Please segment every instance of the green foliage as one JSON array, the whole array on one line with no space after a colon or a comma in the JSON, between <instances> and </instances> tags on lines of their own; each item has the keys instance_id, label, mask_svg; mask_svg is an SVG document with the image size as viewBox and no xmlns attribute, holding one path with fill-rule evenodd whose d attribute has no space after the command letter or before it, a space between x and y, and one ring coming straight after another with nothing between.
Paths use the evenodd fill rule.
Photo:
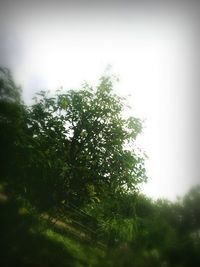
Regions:
<instances>
[{"instance_id":1,"label":"green foliage","mask_svg":"<svg viewBox=\"0 0 200 267\"><path fill-rule=\"evenodd\" d=\"M91 88L88 84L84 84L80 90L58 91L53 96L44 90L36 96L34 104L28 107L22 102L20 89L15 84L9 71L1 68L0 73L0 145L1 149L0 160L1 173L0 178L0 203L1 219L0 226L2 243L0 251L5 251L0 258L0 263L9 266L17 262L21 266L54 266L59 262L60 266L88 266L167 267L200 267L200 187L195 187L181 199L173 203L166 200L154 201L138 192L138 184L146 180L144 165L144 156L135 145L135 140L142 129L141 121L135 117L124 118L123 113L125 104L123 99L114 94L112 79L108 77L102 77L97 88ZM101 243L103 249L98 252L91 247L84 248L78 240L73 240L61 233L47 227L38 217L44 210L49 218L58 219L62 225L66 221L74 222L74 227L80 227L90 230L93 245ZM72 228L68 227L68 235L72 234ZM74 229L76 236L80 234L80 230ZM101 264L96 260L104 258ZM19 201L24 204L19 207Z\"/></svg>"},{"instance_id":2,"label":"green foliage","mask_svg":"<svg viewBox=\"0 0 200 267\"><path fill-rule=\"evenodd\" d=\"M24 195L35 205L43 209L57 205L63 201L69 201L79 206L89 202L100 202L105 194L113 195L117 193L123 194L126 192L135 191L138 184L146 180L144 165L144 156L135 148L134 143L137 136L141 131L141 120L131 117L126 120L123 116L124 103L122 99L113 93L112 82L111 77L102 77L99 84L96 89L91 88L88 84L84 84L82 89L78 91L72 90L64 92L59 90L54 96L50 96L47 92L43 91L35 97L35 103L30 107L23 107L23 127L20 128L21 133L21 137L17 137L15 144L18 151L16 158L16 162L18 166L13 166L13 169L17 169L17 173L20 178L17 188L19 194ZM20 122L20 115L15 120ZM131 149L126 145L129 144Z\"/></svg>"},{"instance_id":3,"label":"green foliage","mask_svg":"<svg viewBox=\"0 0 200 267\"><path fill-rule=\"evenodd\" d=\"M92 203L88 204L84 209L89 215L96 219L97 225L97 230L98 238L102 240L106 244L110 247L115 247L120 245L120 243L133 241L137 235L137 223L135 209L135 204L136 194L117 194L114 196L104 195L104 198L100 202Z\"/></svg>"},{"instance_id":4,"label":"green foliage","mask_svg":"<svg viewBox=\"0 0 200 267\"><path fill-rule=\"evenodd\" d=\"M0 158L0 164L1 168L0 175L0 181L6 181L13 184L13 183L17 184L17 178L14 182L14 177L18 175L19 170L18 157L19 153L18 144L23 142L23 137L25 130L26 126L24 122L25 108L21 100L20 95L21 91L19 87L17 87L13 81L12 77L9 70L0 67L0 145L1 149Z\"/></svg>"},{"instance_id":5,"label":"green foliage","mask_svg":"<svg viewBox=\"0 0 200 267\"><path fill-rule=\"evenodd\" d=\"M137 255L142 255L139 253L143 252L147 255L153 251L157 251L157 266L162 266L162 264L169 267L174 266L186 267L191 266L199 266L200 262L200 259L198 251L200 250L200 240L199 231L200 227L199 214L200 200L199 196L200 190L200 186L193 188L187 195L178 201L172 202L165 200L152 201L144 196L139 196L136 207L138 227L138 236L132 244L133 248L138 250ZM151 266L150 262L148 266ZM140 267L140 264L136 265Z\"/></svg>"},{"instance_id":6,"label":"green foliage","mask_svg":"<svg viewBox=\"0 0 200 267\"><path fill-rule=\"evenodd\" d=\"M134 240L136 235L137 229L137 227L136 222L134 218L130 219L131 218L121 218L115 217L117 218L111 218L107 220L102 221L100 230L104 233L105 236L104 239L109 246L113 246L118 245L123 242L129 242Z\"/></svg>"}]
</instances>

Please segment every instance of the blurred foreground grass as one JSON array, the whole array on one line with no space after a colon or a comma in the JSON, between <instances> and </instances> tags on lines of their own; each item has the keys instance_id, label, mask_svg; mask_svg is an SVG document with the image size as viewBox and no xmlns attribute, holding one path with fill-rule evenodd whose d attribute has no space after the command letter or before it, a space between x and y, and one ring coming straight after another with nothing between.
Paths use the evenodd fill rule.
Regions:
<instances>
[{"instance_id":1,"label":"blurred foreground grass","mask_svg":"<svg viewBox=\"0 0 200 267\"><path fill-rule=\"evenodd\" d=\"M80 237L71 234L71 231L66 228L64 232L60 232L52 225L48 225L46 220L39 218L37 214L33 214L27 211L26 207L19 201L9 198L1 192L0 205L0 212L1 216L0 223L0 266L33 266L42 267L49 266L68 266L79 267L108 266L108 262L104 261L105 252L93 243L87 242Z\"/></svg>"}]
</instances>

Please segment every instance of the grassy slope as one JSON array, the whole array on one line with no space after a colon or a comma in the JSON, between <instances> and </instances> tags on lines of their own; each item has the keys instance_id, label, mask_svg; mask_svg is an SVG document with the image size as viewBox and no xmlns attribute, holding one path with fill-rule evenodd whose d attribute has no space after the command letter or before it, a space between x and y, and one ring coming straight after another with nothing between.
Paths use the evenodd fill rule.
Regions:
<instances>
[{"instance_id":1,"label":"grassy slope","mask_svg":"<svg viewBox=\"0 0 200 267\"><path fill-rule=\"evenodd\" d=\"M82 266L89 267L108 266L108 262L104 262L104 251L95 245L85 241L72 234L67 230L62 234L55 230L55 228L48 226L44 221L38 220L38 218L26 212L26 210L22 208L20 204L13 200L4 199L0 201L0 237L1 235L0 244L0 266L34 266L41 267L53 266L82 267Z\"/></svg>"}]
</instances>

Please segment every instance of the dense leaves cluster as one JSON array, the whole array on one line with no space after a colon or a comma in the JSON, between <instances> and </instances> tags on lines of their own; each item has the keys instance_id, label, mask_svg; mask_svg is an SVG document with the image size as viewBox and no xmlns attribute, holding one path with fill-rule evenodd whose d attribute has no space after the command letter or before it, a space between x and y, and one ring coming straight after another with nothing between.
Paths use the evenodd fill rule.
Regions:
<instances>
[{"instance_id":1,"label":"dense leaves cluster","mask_svg":"<svg viewBox=\"0 0 200 267\"><path fill-rule=\"evenodd\" d=\"M112 81L110 77L102 77L98 86L94 89L87 84L80 90L59 91L53 96L43 91L36 96L34 104L29 107L22 105L19 96L15 95L17 89L8 71L4 72L1 82L3 101L6 97L7 104L11 108L17 107L17 111L11 119L15 119L15 124L19 124L16 129L12 129L15 140L8 139L5 144L11 144L16 151L13 169L18 176L20 189L18 193L23 194L37 205L50 206L55 205L63 201L69 201L81 205L86 202L97 202L107 194L123 193L136 190L138 183L145 181L144 157L136 149L134 142L141 129L141 121L133 117L126 119L123 116L124 100L113 93L112 86ZM9 117L7 119L4 134L8 134ZM3 87L10 86L9 92ZM7 177L7 183L11 179ZM22 114L18 115L19 110Z\"/></svg>"},{"instance_id":2,"label":"dense leaves cluster","mask_svg":"<svg viewBox=\"0 0 200 267\"><path fill-rule=\"evenodd\" d=\"M24 142L22 140L26 130L26 126L24 122L25 109L21 101L20 94L21 93L20 88L16 86L12 79L12 77L8 69L0 68L0 145L1 149L0 158L0 182L6 182L13 185L17 185L18 181L19 167L18 160L20 159L18 146Z\"/></svg>"},{"instance_id":3,"label":"dense leaves cluster","mask_svg":"<svg viewBox=\"0 0 200 267\"><path fill-rule=\"evenodd\" d=\"M115 267L127 266L134 267L143 267L147 266L158 267L162 266L171 267L196 267L200 265L200 185L193 188L182 198L174 202L162 199L155 201L141 194L135 195L129 194L121 198L108 201L105 200L102 206L93 206L89 212L98 219L99 227L99 233L102 234L104 241L109 245L110 251L109 255Z\"/></svg>"}]
</instances>

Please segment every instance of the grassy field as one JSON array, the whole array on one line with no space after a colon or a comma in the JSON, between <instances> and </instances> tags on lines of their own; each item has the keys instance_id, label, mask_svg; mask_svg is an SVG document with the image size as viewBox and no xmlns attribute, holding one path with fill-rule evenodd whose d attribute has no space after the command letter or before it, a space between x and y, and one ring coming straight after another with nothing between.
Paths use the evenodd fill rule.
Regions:
<instances>
[{"instance_id":1,"label":"grassy field","mask_svg":"<svg viewBox=\"0 0 200 267\"><path fill-rule=\"evenodd\" d=\"M6 199L8 198L1 193L0 200L0 212L1 216L0 225L0 234L1 238L0 243L0 249L1 253L0 260L0 266L35 266L40 267L61 266L78 267L109 266L109 262L105 260L105 251L93 242L93 243L77 230L66 226L58 223L55 225L48 225L46 220L30 213L20 202L13 199Z\"/></svg>"}]
</instances>

